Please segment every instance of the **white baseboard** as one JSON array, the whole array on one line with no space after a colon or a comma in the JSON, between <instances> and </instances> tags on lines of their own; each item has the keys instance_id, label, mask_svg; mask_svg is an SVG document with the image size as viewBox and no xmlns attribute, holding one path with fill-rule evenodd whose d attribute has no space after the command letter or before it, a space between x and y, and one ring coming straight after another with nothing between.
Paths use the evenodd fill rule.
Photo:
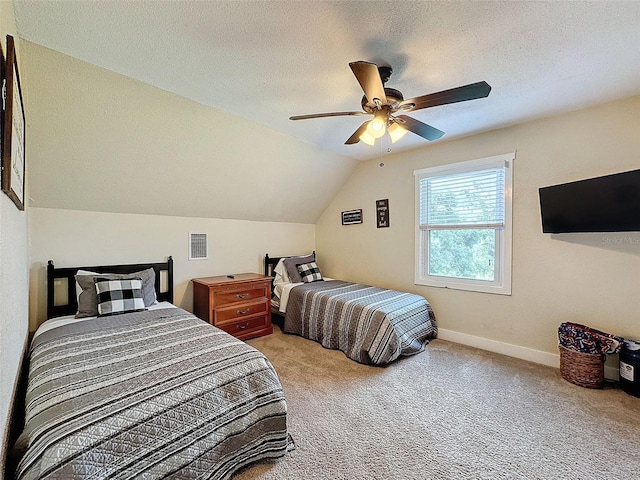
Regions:
<instances>
[{"instance_id":1,"label":"white baseboard","mask_svg":"<svg viewBox=\"0 0 640 480\"><path fill-rule=\"evenodd\" d=\"M438 328L438 338L444 340L470 346L489 351L525 360L559 369L559 354L555 354L488 339L445 329ZM615 380L619 380L619 373L617 368L605 365L605 378Z\"/></svg>"}]
</instances>

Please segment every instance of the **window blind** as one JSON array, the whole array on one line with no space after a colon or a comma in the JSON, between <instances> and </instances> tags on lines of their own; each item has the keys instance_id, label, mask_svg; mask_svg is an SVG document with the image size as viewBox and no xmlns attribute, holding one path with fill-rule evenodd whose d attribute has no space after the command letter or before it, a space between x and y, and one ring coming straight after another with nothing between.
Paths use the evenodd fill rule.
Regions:
<instances>
[{"instance_id":1,"label":"window blind","mask_svg":"<svg viewBox=\"0 0 640 480\"><path fill-rule=\"evenodd\" d=\"M420 178L420 228L445 229L480 227L497 228L504 227L505 219L505 170L502 166L483 170L439 176L426 177Z\"/></svg>"}]
</instances>

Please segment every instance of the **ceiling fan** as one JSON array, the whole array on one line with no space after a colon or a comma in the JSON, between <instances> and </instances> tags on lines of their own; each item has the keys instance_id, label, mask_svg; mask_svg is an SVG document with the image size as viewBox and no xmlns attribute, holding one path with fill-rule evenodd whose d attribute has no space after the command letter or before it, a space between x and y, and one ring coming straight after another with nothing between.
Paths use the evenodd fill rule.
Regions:
<instances>
[{"instance_id":1,"label":"ceiling fan","mask_svg":"<svg viewBox=\"0 0 640 480\"><path fill-rule=\"evenodd\" d=\"M401 92L395 89L384 87L392 72L392 68L388 66L378 66L373 63L362 61L348 63L364 92L361 103L363 111L336 112L291 116L289 120L298 120L327 117L373 115L373 119L366 121L346 140L345 144L355 144L361 141L373 146L376 138L380 138L388 131L393 144L408 131L412 132L430 141L440 138L445 132L402 113L409 112L425 108L487 97L491 90L491 86L483 81L458 87L405 100Z\"/></svg>"}]
</instances>

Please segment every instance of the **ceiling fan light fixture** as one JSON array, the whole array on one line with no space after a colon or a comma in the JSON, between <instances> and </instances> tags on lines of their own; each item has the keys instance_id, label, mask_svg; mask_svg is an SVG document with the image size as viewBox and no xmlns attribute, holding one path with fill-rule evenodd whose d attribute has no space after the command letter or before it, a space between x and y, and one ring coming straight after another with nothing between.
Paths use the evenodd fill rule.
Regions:
<instances>
[{"instance_id":1,"label":"ceiling fan light fixture","mask_svg":"<svg viewBox=\"0 0 640 480\"><path fill-rule=\"evenodd\" d=\"M358 115L374 115L373 119L363 122L349 138L345 141L345 145L353 145L361 141L373 146L376 139L384 137L387 130L392 143L397 142L409 131L426 140L433 141L442 137L445 132L412 117L401 113L488 97L491 87L487 82L483 81L420 96L405 100L403 94L398 90L384 86L392 73L392 68L364 61L349 62L350 67L364 94L360 102L363 111L333 112L291 116L289 120Z\"/></svg>"},{"instance_id":2,"label":"ceiling fan light fixture","mask_svg":"<svg viewBox=\"0 0 640 480\"><path fill-rule=\"evenodd\" d=\"M391 142L394 143L404 137L404 136L407 132L407 130L396 123L393 123L389 126L388 131L389 135L391 139Z\"/></svg>"},{"instance_id":3,"label":"ceiling fan light fixture","mask_svg":"<svg viewBox=\"0 0 640 480\"><path fill-rule=\"evenodd\" d=\"M374 119L370 121L367 127L366 132L374 138L381 138L384 134L386 130L384 123Z\"/></svg>"},{"instance_id":4,"label":"ceiling fan light fixture","mask_svg":"<svg viewBox=\"0 0 640 480\"><path fill-rule=\"evenodd\" d=\"M375 138L380 138L384 135L386 131L387 119L387 115L381 111L377 111L375 116L368 124L366 130L368 134Z\"/></svg>"},{"instance_id":5,"label":"ceiling fan light fixture","mask_svg":"<svg viewBox=\"0 0 640 480\"><path fill-rule=\"evenodd\" d=\"M374 146L376 138L369 134L367 130L369 129L367 129L360 135L359 139L365 143L371 146Z\"/></svg>"}]
</instances>

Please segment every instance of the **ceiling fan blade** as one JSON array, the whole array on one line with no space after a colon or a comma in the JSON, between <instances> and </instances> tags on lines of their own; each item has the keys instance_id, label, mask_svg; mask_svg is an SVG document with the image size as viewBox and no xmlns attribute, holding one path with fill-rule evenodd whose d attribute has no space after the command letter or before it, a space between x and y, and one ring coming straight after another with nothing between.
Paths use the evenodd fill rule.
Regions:
<instances>
[{"instance_id":1,"label":"ceiling fan blade","mask_svg":"<svg viewBox=\"0 0 640 480\"><path fill-rule=\"evenodd\" d=\"M384 87L377 65L369 62L359 61L349 63L350 66L355 76L364 92L369 104L377 106L381 106L387 103Z\"/></svg>"},{"instance_id":2,"label":"ceiling fan blade","mask_svg":"<svg viewBox=\"0 0 640 480\"><path fill-rule=\"evenodd\" d=\"M491 90L491 86L487 83L483 81L443 91L409 99L402 101L396 109L406 111L411 111L431 107L481 98L487 97Z\"/></svg>"},{"instance_id":3,"label":"ceiling fan blade","mask_svg":"<svg viewBox=\"0 0 640 480\"><path fill-rule=\"evenodd\" d=\"M323 113L302 115L292 116L288 118L291 120L298 120L307 119L328 117L347 116L357 116L368 115L366 112L355 111L351 112L337 112Z\"/></svg>"},{"instance_id":4,"label":"ceiling fan blade","mask_svg":"<svg viewBox=\"0 0 640 480\"><path fill-rule=\"evenodd\" d=\"M438 139L444 135L444 132L438 129L406 115L399 115L392 118L398 125L430 141Z\"/></svg>"},{"instance_id":5,"label":"ceiling fan blade","mask_svg":"<svg viewBox=\"0 0 640 480\"><path fill-rule=\"evenodd\" d=\"M355 144L359 142L361 138L359 138L366 129L369 122L367 121L362 124L345 142L346 145Z\"/></svg>"}]
</instances>

